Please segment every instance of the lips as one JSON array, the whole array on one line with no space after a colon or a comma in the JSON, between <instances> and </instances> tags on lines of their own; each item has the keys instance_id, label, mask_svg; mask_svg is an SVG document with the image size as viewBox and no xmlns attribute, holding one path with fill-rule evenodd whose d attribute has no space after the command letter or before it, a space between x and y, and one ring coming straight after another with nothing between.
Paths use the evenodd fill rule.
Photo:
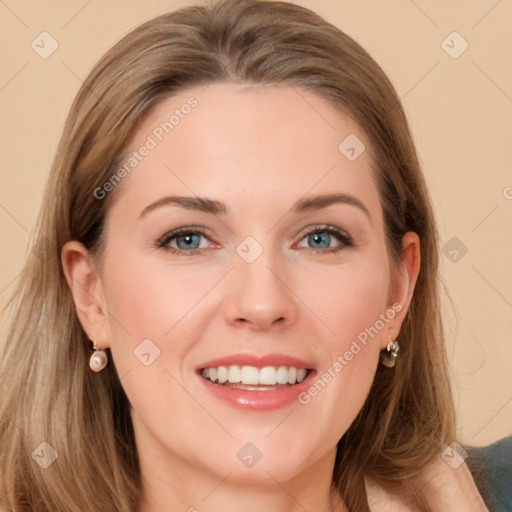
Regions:
<instances>
[{"instance_id":1,"label":"lips","mask_svg":"<svg viewBox=\"0 0 512 512\"><path fill-rule=\"evenodd\" d=\"M297 398L298 394L309 386L316 372L313 363L283 354L269 354L262 356L251 354L235 354L227 357L207 361L196 368L196 372L209 392L222 401L237 408L257 410L271 410L283 407L292 403Z\"/></svg>"}]
</instances>

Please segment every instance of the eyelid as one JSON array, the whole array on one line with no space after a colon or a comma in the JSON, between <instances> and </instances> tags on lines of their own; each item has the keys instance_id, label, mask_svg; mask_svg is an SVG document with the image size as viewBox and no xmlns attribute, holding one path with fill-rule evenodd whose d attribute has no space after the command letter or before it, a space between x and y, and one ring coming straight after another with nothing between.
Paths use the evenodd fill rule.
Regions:
<instances>
[{"instance_id":1,"label":"eyelid","mask_svg":"<svg viewBox=\"0 0 512 512\"><path fill-rule=\"evenodd\" d=\"M316 225L310 226L301 231L302 235L301 239L310 234L318 232L325 232L337 235L346 239L347 242L353 243L354 241L351 235L345 230L336 226L328 224L318 224Z\"/></svg>"}]
</instances>

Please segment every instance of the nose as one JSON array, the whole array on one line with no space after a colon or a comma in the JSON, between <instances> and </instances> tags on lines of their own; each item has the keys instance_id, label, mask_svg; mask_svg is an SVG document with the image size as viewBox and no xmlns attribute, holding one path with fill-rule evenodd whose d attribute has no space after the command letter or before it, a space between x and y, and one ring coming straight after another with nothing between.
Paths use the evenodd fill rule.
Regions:
<instances>
[{"instance_id":1,"label":"nose","mask_svg":"<svg viewBox=\"0 0 512 512\"><path fill-rule=\"evenodd\" d=\"M270 250L265 250L254 262L248 263L241 258L237 259L228 286L228 296L224 303L224 308L226 320L230 325L250 328L254 330L265 330L276 327L285 328L289 327L296 321L298 314L298 299L293 290L293 283L288 282L289 272L285 271L283 262L278 266L277 258L272 255Z\"/></svg>"}]
</instances>

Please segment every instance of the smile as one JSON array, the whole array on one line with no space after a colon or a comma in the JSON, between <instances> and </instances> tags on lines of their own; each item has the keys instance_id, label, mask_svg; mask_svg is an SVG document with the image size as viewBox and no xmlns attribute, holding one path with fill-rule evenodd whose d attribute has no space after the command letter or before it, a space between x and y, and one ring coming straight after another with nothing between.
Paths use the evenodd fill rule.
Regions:
<instances>
[{"instance_id":1,"label":"smile","mask_svg":"<svg viewBox=\"0 0 512 512\"><path fill-rule=\"evenodd\" d=\"M209 397L240 410L269 411L280 409L297 403L298 395L308 389L314 380L317 373L315 363L310 360L300 359L291 355L276 353L259 354L244 352L204 361L196 367L195 371L203 389Z\"/></svg>"}]
</instances>

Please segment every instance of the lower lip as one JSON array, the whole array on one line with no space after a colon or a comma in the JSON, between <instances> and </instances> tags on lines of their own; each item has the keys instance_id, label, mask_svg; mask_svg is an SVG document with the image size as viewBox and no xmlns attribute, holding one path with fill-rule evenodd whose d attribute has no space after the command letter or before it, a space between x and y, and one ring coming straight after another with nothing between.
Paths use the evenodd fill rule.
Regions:
<instances>
[{"instance_id":1,"label":"lower lip","mask_svg":"<svg viewBox=\"0 0 512 512\"><path fill-rule=\"evenodd\" d=\"M244 390L216 384L198 374L199 379L203 382L207 390L218 399L236 408L246 410L268 411L280 409L298 400L298 395L309 388L317 371L311 370L303 381L297 384L279 389L258 391Z\"/></svg>"}]
</instances>

